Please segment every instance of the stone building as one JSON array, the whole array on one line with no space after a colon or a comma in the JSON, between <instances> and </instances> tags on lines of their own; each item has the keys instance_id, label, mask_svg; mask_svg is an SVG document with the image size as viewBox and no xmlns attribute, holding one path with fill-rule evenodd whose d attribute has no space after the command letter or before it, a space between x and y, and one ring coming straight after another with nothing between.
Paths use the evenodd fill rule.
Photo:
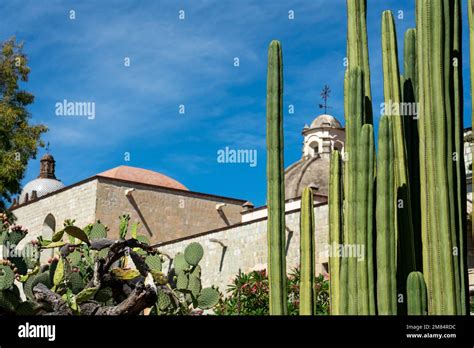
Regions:
<instances>
[{"instance_id":1,"label":"stone building","mask_svg":"<svg viewBox=\"0 0 474 348\"><path fill-rule=\"evenodd\" d=\"M20 196L11 208L19 223L31 231L22 243L41 235L45 238L50 238L53 232L61 228L65 219L75 219L78 227L99 220L109 226L112 237L118 237L118 217L123 214L130 214L131 220L140 222L138 233L146 236L154 243L160 243L160 250L171 259L188 244L194 241L200 242L205 249L202 274L204 286L217 285L224 291L239 271L245 272L266 268L267 248L266 223L267 217L267 206L255 207L248 201L190 191L187 187L173 179L162 174L145 169L122 166L109 170L68 186L55 178L55 161L51 155L46 155L41 159L40 174L38 178L26 184ZM302 133L303 139L302 158L285 170L286 210L286 250L288 271L299 265L299 231L300 199L303 188L309 186L313 188L315 204L316 254L316 272L325 274L328 269L328 196L329 157L334 148L344 152L345 132L339 122L331 115L319 115L309 126L305 126ZM469 251L469 268L473 267L472 240Z\"/></svg>"}]
</instances>

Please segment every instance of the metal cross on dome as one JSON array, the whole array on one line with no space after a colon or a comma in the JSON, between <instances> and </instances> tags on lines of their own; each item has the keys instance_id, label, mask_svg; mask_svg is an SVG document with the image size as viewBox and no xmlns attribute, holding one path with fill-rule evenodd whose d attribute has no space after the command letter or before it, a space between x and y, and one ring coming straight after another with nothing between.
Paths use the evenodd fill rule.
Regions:
<instances>
[{"instance_id":1,"label":"metal cross on dome","mask_svg":"<svg viewBox=\"0 0 474 348\"><path fill-rule=\"evenodd\" d=\"M321 94L320 95L324 102L324 104L319 104L319 107L320 109L324 109L324 113L327 114L327 109L329 109L333 108L327 105L327 100L329 99L331 91L329 86L327 85L325 85L322 90Z\"/></svg>"}]
</instances>

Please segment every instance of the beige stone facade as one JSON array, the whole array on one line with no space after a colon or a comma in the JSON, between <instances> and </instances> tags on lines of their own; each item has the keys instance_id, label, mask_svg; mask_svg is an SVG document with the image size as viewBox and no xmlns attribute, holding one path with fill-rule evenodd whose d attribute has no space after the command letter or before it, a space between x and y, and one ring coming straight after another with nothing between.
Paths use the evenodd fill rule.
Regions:
<instances>
[{"instance_id":1,"label":"beige stone facade","mask_svg":"<svg viewBox=\"0 0 474 348\"><path fill-rule=\"evenodd\" d=\"M182 252L187 245L192 242L200 242L204 249L204 255L201 262L202 270L203 286L217 285L223 292L240 271L245 272L266 269L267 265L267 218L266 217L218 230L207 232L196 236L162 244L158 249L172 259L177 252ZM324 203L315 203L316 265L316 273L324 274L327 270L328 256L326 250L328 242L328 205ZM287 252L286 259L288 272L299 266L299 255L300 239L299 224L300 214L299 209L286 212L287 242ZM169 260L165 264L165 268L170 266Z\"/></svg>"},{"instance_id":2,"label":"beige stone facade","mask_svg":"<svg viewBox=\"0 0 474 348\"><path fill-rule=\"evenodd\" d=\"M52 230L56 231L62 228L65 219L76 219L76 225L81 227L99 220L109 226L111 237L118 237L118 228L119 216L123 214L130 214L132 222L139 221L138 233L147 236L153 243L169 241L241 222L241 214L243 201L234 199L151 185L141 184L122 180L99 177L94 177L81 182L64 188L30 202L13 207L12 211L18 217L18 223L26 227L30 231L24 242L42 235L46 238L51 236Z\"/></svg>"}]
</instances>

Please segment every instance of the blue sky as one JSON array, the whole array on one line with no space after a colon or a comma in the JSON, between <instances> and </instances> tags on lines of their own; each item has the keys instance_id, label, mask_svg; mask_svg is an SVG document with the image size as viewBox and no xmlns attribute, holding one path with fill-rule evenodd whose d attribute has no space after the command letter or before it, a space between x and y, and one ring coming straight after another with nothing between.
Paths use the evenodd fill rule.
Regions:
<instances>
[{"instance_id":1,"label":"blue sky","mask_svg":"<svg viewBox=\"0 0 474 348\"><path fill-rule=\"evenodd\" d=\"M57 160L57 177L68 185L118 165L128 165L155 170L175 178L191 190L251 200L256 205L266 204L265 109L267 46L272 39L280 40L283 48L285 91L285 166L295 162L301 157L302 128L319 114L320 91L326 83L331 87L330 112L343 122L343 59L346 54L346 23L345 0L258 1L202 0L184 1L128 0L74 1L0 0L0 32L2 41L13 35L24 42L31 69L30 79L25 88L35 95L36 101L30 108L33 123L45 123L51 129L43 138L51 143L51 152ZM381 15L383 10L403 11L403 19L396 19L400 54L403 48L403 34L406 29L414 26L414 0L368 0L368 30L374 111L383 100L381 48ZM95 102L97 115L94 120L84 117L60 117L55 115L55 103L65 100L79 102ZM251 167L247 164L222 164L217 162L217 151L226 147L237 149L256 149L258 154L257 166ZM471 124L467 18L464 12L464 46L465 126ZM38 175L39 160L31 160L23 184ZM295 114L286 112L289 104L294 105ZM185 10L185 20L179 20L179 10ZM123 66L125 57L130 57L130 67ZM234 67L234 57L239 57L240 67ZM185 105L185 114L178 113L180 104ZM294 10L295 18L290 21L287 13ZM130 152L130 162L124 160L124 152ZM75 10L75 20L70 19L70 10Z\"/></svg>"}]
</instances>

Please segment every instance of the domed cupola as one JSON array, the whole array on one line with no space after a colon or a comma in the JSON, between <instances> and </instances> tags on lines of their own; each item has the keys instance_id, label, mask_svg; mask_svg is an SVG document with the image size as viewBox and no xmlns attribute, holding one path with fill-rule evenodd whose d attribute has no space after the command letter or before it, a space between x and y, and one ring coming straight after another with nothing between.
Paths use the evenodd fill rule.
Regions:
<instances>
[{"instance_id":1,"label":"domed cupola","mask_svg":"<svg viewBox=\"0 0 474 348\"><path fill-rule=\"evenodd\" d=\"M61 181L56 178L55 173L55 161L53 156L49 154L45 154L40 161L40 173L37 179L31 181L25 185L20 195L19 204L22 204L35 199L41 197L65 187L65 186Z\"/></svg>"},{"instance_id":2,"label":"domed cupola","mask_svg":"<svg viewBox=\"0 0 474 348\"><path fill-rule=\"evenodd\" d=\"M289 166L285 171L285 193L286 199L290 199L300 197L305 187L311 187L315 193L327 195L328 191L330 155L333 150L338 150L342 153L344 152L345 132L338 120L334 117L328 114L324 114L316 117L310 125L303 128L302 134L304 138L303 142L302 157L299 161Z\"/></svg>"}]
</instances>

